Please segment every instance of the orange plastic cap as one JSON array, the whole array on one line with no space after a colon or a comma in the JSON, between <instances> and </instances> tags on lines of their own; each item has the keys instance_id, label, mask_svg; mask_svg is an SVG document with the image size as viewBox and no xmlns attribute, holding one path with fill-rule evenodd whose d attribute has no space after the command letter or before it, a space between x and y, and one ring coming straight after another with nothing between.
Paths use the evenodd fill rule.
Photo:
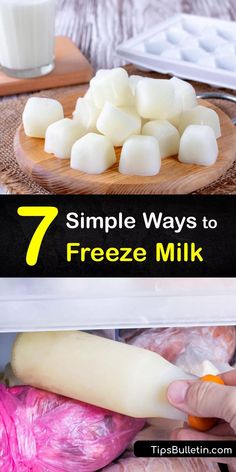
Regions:
<instances>
[{"instance_id":1,"label":"orange plastic cap","mask_svg":"<svg viewBox=\"0 0 236 472\"><path fill-rule=\"evenodd\" d=\"M190 427L199 431L204 432L205 432L213 428L217 421L217 419L213 418L205 418L197 417L189 415L188 418L188 423ZM208 374L200 378L200 381L218 383L216 384L224 385L224 381L218 376Z\"/></svg>"}]
</instances>

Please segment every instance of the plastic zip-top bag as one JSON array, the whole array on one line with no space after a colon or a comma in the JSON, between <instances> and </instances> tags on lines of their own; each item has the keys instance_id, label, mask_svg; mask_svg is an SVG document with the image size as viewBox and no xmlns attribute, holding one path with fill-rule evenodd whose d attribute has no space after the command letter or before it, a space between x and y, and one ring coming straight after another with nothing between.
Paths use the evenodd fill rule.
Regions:
<instances>
[{"instance_id":1,"label":"plastic zip-top bag","mask_svg":"<svg viewBox=\"0 0 236 472\"><path fill-rule=\"evenodd\" d=\"M0 322L0 332L5 332L78 329L82 330L151 327L171 327L201 325L230 325L235 324L236 288L236 279L217 279L137 278L89 279L85 278L37 279L6 279L2 278L0 282L0 310L2 315Z\"/></svg>"}]
</instances>

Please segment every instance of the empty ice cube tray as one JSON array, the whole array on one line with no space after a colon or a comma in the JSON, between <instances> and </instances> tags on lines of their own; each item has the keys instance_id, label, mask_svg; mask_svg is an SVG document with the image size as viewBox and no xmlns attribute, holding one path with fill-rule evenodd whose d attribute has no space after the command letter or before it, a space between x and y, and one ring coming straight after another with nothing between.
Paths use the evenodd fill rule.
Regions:
<instances>
[{"instance_id":1,"label":"empty ice cube tray","mask_svg":"<svg viewBox=\"0 0 236 472\"><path fill-rule=\"evenodd\" d=\"M224 87L236 90L236 22L221 20L213 18L203 17L192 15L181 14L161 23L144 33L131 39L119 46L117 50L118 54L128 61L133 63L141 67L163 73L167 73L187 79L208 83L220 87Z\"/></svg>"}]
</instances>

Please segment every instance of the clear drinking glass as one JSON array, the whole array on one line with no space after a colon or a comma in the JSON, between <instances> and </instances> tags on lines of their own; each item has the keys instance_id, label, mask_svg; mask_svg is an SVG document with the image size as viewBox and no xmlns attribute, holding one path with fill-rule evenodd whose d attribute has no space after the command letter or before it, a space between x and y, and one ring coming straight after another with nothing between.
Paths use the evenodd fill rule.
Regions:
<instances>
[{"instance_id":1,"label":"clear drinking glass","mask_svg":"<svg viewBox=\"0 0 236 472\"><path fill-rule=\"evenodd\" d=\"M54 68L55 23L55 0L0 0L0 65L7 75L19 78L30 78L42 76L51 72Z\"/></svg>"}]
</instances>

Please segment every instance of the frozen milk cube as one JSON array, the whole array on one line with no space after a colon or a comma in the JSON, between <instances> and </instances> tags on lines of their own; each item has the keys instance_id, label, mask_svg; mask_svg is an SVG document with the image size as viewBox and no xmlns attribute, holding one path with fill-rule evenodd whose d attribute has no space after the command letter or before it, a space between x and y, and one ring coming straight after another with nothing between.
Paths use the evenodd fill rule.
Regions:
<instances>
[{"instance_id":1,"label":"frozen milk cube","mask_svg":"<svg viewBox=\"0 0 236 472\"><path fill-rule=\"evenodd\" d=\"M98 70L97 70L96 74L96 78L102 78L100 77L107 75L105 74L110 74L110 72L114 69L100 69Z\"/></svg>"},{"instance_id":2,"label":"frozen milk cube","mask_svg":"<svg viewBox=\"0 0 236 472\"><path fill-rule=\"evenodd\" d=\"M134 101L133 95L129 84L129 80L127 72L122 68L116 68L111 70L103 71L99 71L96 75L90 82L90 88L93 100L97 108L101 109L107 101L119 107L132 105Z\"/></svg>"},{"instance_id":3,"label":"frozen milk cube","mask_svg":"<svg viewBox=\"0 0 236 472\"><path fill-rule=\"evenodd\" d=\"M55 122L64 118L64 114L62 105L56 100L47 98L35 97L30 97L27 102L23 114L23 123L25 134L30 137L39 138L45 138L45 134L48 126Z\"/></svg>"},{"instance_id":4,"label":"frozen milk cube","mask_svg":"<svg viewBox=\"0 0 236 472\"><path fill-rule=\"evenodd\" d=\"M181 115L183 111L183 107L181 97L177 94L175 93L172 109L170 114L168 115L167 120L168 121L175 127L178 128L179 126Z\"/></svg>"},{"instance_id":5,"label":"frozen milk cube","mask_svg":"<svg viewBox=\"0 0 236 472\"><path fill-rule=\"evenodd\" d=\"M71 168L77 170L90 174L99 174L104 172L116 162L116 157L115 153L114 148L110 140L104 136L94 133L88 133L74 144L72 148L71 157Z\"/></svg>"},{"instance_id":6,"label":"frozen milk cube","mask_svg":"<svg viewBox=\"0 0 236 472\"><path fill-rule=\"evenodd\" d=\"M214 131L210 126L200 125L191 125L187 127L182 136L180 141L179 162L186 163L207 166L213 165L216 161L218 156L218 147Z\"/></svg>"},{"instance_id":7,"label":"frozen milk cube","mask_svg":"<svg viewBox=\"0 0 236 472\"><path fill-rule=\"evenodd\" d=\"M139 82L145 78L142 76L135 75L131 75L129 78L129 84L133 95L135 96L136 87Z\"/></svg>"},{"instance_id":8,"label":"frozen milk cube","mask_svg":"<svg viewBox=\"0 0 236 472\"><path fill-rule=\"evenodd\" d=\"M171 114L166 118L170 123L177 128L179 127L180 121L181 116L183 112L196 106L197 106L197 102L196 93L193 87L189 83L175 77L173 77L170 81L174 87L175 95L172 109Z\"/></svg>"},{"instance_id":9,"label":"frozen milk cube","mask_svg":"<svg viewBox=\"0 0 236 472\"><path fill-rule=\"evenodd\" d=\"M178 131L172 124L167 121L163 120L156 120L148 122L143 126L142 133L144 135L150 136L154 136L158 141L160 149L160 154L162 158L175 155L179 153L180 136Z\"/></svg>"},{"instance_id":10,"label":"frozen milk cube","mask_svg":"<svg viewBox=\"0 0 236 472\"><path fill-rule=\"evenodd\" d=\"M68 118L65 118L49 126L46 132L45 145L45 152L54 154L57 158L65 159L70 158L72 146L79 138L85 134L84 128L78 123Z\"/></svg>"},{"instance_id":11,"label":"frozen milk cube","mask_svg":"<svg viewBox=\"0 0 236 472\"><path fill-rule=\"evenodd\" d=\"M124 144L120 157L119 170L120 173L128 175L147 176L153 176L159 173L161 166L161 159L159 145L157 140L152 136L130 136Z\"/></svg>"},{"instance_id":12,"label":"frozen milk cube","mask_svg":"<svg viewBox=\"0 0 236 472\"><path fill-rule=\"evenodd\" d=\"M137 110L140 116L144 118L151 119L166 119L172 113L174 98L175 94L173 85L169 80L157 79L146 78L139 82L136 87L136 104Z\"/></svg>"},{"instance_id":13,"label":"frozen milk cube","mask_svg":"<svg viewBox=\"0 0 236 472\"><path fill-rule=\"evenodd\" d=\"M200 105L185 112L181 115L179 127L180 134L182 135L185 129L191 124L211 126L217 138L221 137L221 132L220 121L217 113L213 110L209 108Z\"/></svg>"},{"instance_id":14,"label":"frozen milk cube","mask_svg":"<svg viewBox=\"0 0 236 472\"><path fill-rule=\"evenodd\" d=\"M170 81L172 84L174 88L175 92L175 96L180 100L183 112L197 106L197 99L195 90L192 85L187 82L176 77L173 77Z\"/></svg>"},{"instance_id":15,"label":"frozen milk cube","mask_svg":"<svg viewBox=\"0 0 236 472\"><path fill-rule=\"evenodd\" d=\"M83 98L88 100L93 101L92 94L90 86L84 95Z\"/></svg>"},{"instance_id":16,"label":"frozen milk cube","mask_svg":"<svg viewBox=\"0 0 236 472\"><path fill-rule=\"evenodd\" d=\"M130 135L137 134L141 133L141 119L137 113L134 108L125 108L127 107L119 108L108 102L107 101L101 112L97 121L97 127L98 131L108 137L112 142L114 146L121 146L124 142Z\"/></svg>"},{"instance_id":17,"label":"frozen milk cube","mask_svg":"<svg viewBox=\"0 0 236 472\"><path fill-rule=\"evenodd\" d=\"M96 128L96 124L100 111L95 105L93 102L85 98L79 98L76 104L76 108L73 114L73 119L80 123L84 129L88 131L95 130Z\"/></svg>"}]
</instances>

